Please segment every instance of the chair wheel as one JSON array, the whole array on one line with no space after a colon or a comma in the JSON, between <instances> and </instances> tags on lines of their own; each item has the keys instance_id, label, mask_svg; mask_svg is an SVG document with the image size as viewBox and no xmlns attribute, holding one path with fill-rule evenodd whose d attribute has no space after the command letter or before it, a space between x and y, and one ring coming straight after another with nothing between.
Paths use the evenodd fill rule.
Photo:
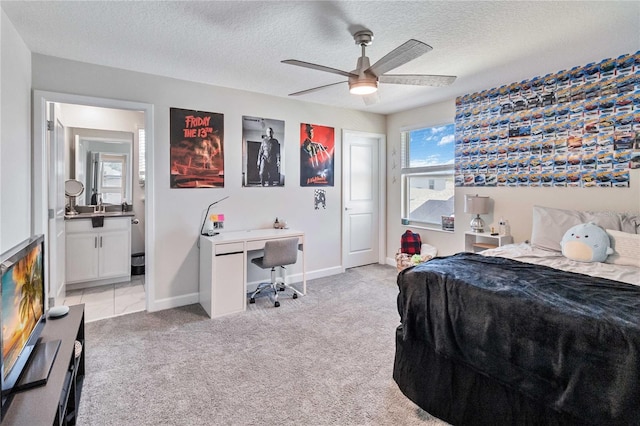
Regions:
<instances>
[{"instance_id":1,"label":"chair wheel","mask_svg":"<svg viewBox=\"0 0 640 426\"><path fill-rule=\"evenodd\" d=\"M297 293L293 293L293 294L292 298L295 299L299 298L298 297L298 294Z\"/></svg>"},{"instance_id":2,"label":"chair wheel","mask_svg":"<svg viewBox=\"0 0 640 426\"><path fill-rule=\"evenodd\" d=\"M278 307L280 306L280 302L278 301L277 300L274 304L274 307Z\"/></svg>"},{"instance_id":3,"label":"chair wheel","mask_svg":"<svg viewBox=\"0 0 640 426\"><path fill-rule=\"evenodd\" d=\"M256 303L255 302L255 298L250 298L250 299L249 303L252 304Z\"/></svg>"}]
</instances>

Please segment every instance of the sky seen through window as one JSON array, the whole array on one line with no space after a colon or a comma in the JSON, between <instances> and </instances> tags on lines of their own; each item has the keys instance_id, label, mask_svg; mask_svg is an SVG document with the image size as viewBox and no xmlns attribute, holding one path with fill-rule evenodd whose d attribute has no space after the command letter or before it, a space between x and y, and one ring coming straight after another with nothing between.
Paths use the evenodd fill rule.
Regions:
<instances>
[{"instance_id":1,"label":"sky seen through window","mask_svg":"<svg viewBox=\"0 0 640 426\"><path fill-rule=\"evenodd\" d=\"M424 167L449 164L454 164L454 147L455 137L454 124L427 128L415 130L410 132L409 148L410 156L409 167Z\"/></svg>"}]
</instances>

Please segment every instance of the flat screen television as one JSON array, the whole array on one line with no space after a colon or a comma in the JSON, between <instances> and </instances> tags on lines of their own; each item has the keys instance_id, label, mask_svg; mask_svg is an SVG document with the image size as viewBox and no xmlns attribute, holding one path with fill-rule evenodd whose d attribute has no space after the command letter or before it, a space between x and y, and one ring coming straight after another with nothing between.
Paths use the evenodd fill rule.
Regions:
<instances>
[{"instance_id":1,"label":"flat screen television","mask_svg":"<svg viewBox=\"0 0 640 426\"><path fill-rule=\"evenodd\" d=\"M22 375L28 368L28 363L45 323L45 280L45 248L43 235L38 235L24 241L0 256L1 292L1 313L0 318L2 329L1 347L2 351L2 370L0 375L3 409L5 404L5 397L13 391L18 389Z\"/></svg>"}]
</instances>

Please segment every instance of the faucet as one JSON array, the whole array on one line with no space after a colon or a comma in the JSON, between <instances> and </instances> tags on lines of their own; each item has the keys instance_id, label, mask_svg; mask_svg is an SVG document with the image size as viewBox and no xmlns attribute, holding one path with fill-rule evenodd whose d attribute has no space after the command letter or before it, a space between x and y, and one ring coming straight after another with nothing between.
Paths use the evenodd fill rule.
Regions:
<instances>
[{"instance_id":1,"label":"faucet","mask_svg":"<svg viewBox=\"0 0 640 426\"><path fill-rule=\"evenodd\" d=\"M98 203L97 204L94 208L94 213L104 213L105 211L105 207L103 203L102 196L102 194L98 193L97 196Z\"/></svg>"}]
</instances>

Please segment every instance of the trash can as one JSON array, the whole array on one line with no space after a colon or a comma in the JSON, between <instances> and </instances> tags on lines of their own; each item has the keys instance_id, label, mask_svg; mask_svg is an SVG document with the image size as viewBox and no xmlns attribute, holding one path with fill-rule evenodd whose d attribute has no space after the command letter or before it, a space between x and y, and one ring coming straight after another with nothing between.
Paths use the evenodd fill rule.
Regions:
<instances>
[{"instance_id":1,"label":"trash can","mask_svg":"<svg viewBox=\"0 0 640 426\"><path fill-rule=\"evenodd\" d=\"M145 275L145 253L141 252L132 254L131 267L131 275Z\"/></svg>"}]
</instances>

